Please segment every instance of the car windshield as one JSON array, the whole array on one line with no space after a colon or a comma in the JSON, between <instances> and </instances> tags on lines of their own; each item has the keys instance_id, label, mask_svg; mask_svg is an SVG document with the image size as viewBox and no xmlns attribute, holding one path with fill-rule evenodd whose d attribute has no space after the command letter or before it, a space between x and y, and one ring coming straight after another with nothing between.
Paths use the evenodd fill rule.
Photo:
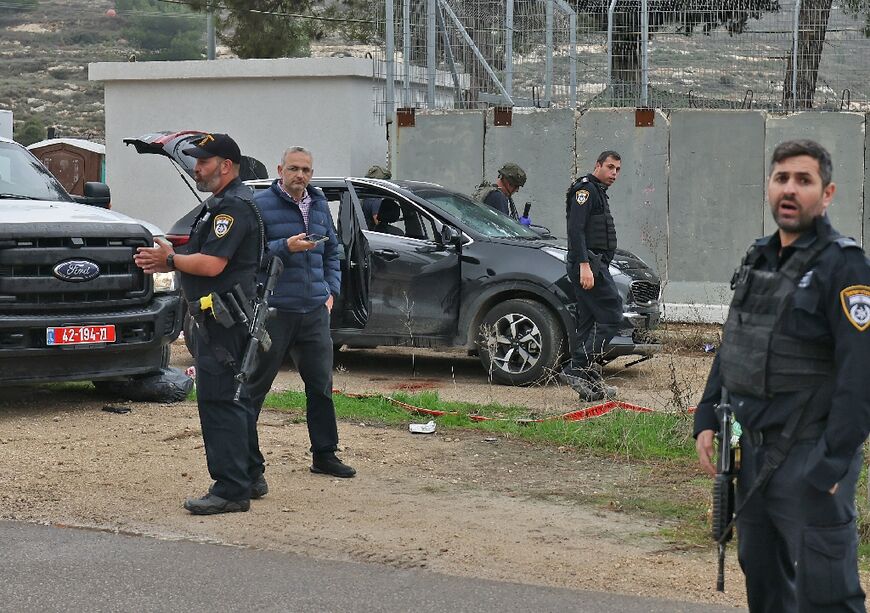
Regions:
<instances>
[{"instance_id":1,"label":"car windshield","mask_svg":"<svg viewBox=\"0 0 870 613\"><path fill-rule=\"evenodd\" d=\"M56 179L25 149L15 143L0 142L0 200L22 199L58 201L71 201L70 197Z\"/></svg>"},{"instance_id":2,"label":"car windshield","mask_svg":"<svg viewBox=\"0 0 870 613\"><path fill-rule=\"evenodd\" d=\"M414 187L410 189L414 194L434 204L446 213L454 217L475 231L487 237L500 238L540 239L540 235L510 218L483 204L476 202L467 196L454 192L428 186L418 188Z\"/></svg>"}]
</instances>

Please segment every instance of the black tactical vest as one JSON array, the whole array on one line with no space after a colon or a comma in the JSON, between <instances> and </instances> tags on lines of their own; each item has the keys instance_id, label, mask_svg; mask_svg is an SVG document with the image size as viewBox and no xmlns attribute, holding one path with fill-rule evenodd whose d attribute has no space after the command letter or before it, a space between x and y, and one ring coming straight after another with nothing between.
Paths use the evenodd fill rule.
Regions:
<instances>
[{"instance_id":1,"label":"black tactical vest","mask_svg":"<svg viewBox=\"0 0 870 613\"><path fill-rule=\"evenodd\" d=\"M581 178L568 192L566 196L566 214L570 214L570 206L576 206L575 194L579 189L595 190L598 196L590 213L585 229L586 244L588 249L593 249L597 251L614 251L617 247L617 239L614 221L609 208L609 201L606 191L597 182L590 179L588 175Z\"/></svg>"},{"instance_id":2,"label":"black tactical vest","mask_svg":"<svg viewBox=\"0 0 870 613\"><path fill-rule=\"evenodd\" d=\"M837 235L830 227L817 224L819 234L816 241L808 248L796 251L778 271L757 270L754 266L761 254L761 248L756 245L752 246L732 279L734 294L723 332L723 339L719 354L721 375L725 386L729 391L758 398L771 398L774 394L814 389L830 377L834 371L833 347L830 342L810 341L785 334L782 330L783 315L787 309L794 308L793 301L799 282L812 267L818 255L834 241L844 247L855 242Z\"/></svg>"}]
</instances>

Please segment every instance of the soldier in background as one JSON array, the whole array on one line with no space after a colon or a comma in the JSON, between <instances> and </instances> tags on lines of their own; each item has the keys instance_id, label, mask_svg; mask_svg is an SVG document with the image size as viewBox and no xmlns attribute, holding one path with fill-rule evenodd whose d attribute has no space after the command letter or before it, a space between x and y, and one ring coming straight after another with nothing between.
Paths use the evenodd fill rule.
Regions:
<instances>
[{"instance_id":1,"label":"soldier in background","mask_svg":"<svg viewBox=\"0 0 870 613\"><path fill-rule=\"evenodd\" d=\"M518 221L520 217L514 204L512 197L525 184L527 179L525 171L515 163L510 162L503 165L498 172L498 180L494 183L484 183L479 186L473 195L474 199L481 202Z\"/></svg>"}]
</instances>

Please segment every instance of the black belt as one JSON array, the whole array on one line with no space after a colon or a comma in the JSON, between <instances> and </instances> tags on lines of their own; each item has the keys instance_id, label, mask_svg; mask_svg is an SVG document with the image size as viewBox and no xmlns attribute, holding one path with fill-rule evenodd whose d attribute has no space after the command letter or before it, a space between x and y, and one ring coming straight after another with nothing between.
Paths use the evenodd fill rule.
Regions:
<instances>
[{"instance_id":1,"label":"black belt","mask_svg":"<svg viewBox=\"0 0 870 613\"><path fill-rule=\"evenodd\" d=\"M752 430L744 429L743 433L754 447L758 447L770 445L776 443L779 439L783 429L782 425L760 430ZM818 439L823 433L827 425L826 421L820 421L806 426L799 432L795 434L795 440L798 441Z\"/></svg>"}]
</instances>

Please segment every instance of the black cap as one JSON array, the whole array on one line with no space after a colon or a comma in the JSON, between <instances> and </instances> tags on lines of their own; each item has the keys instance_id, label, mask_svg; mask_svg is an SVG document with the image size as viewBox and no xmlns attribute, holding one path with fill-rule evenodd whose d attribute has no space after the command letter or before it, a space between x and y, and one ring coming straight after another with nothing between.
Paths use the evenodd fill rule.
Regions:
<instances>
[{"instance_id":1,"label":"black cap","mask_svg":"<svg viewBox=\"0 0 870 613\"><path fill-rule=\"evenodd\" d=\"M193 146L182 150L183 153L198 159L203 159L217 156L228 159L237 164L241 162L241 153L237 144L228 134L210 133L204 135L193 143Z\"/></svg>"}]
</instances>

